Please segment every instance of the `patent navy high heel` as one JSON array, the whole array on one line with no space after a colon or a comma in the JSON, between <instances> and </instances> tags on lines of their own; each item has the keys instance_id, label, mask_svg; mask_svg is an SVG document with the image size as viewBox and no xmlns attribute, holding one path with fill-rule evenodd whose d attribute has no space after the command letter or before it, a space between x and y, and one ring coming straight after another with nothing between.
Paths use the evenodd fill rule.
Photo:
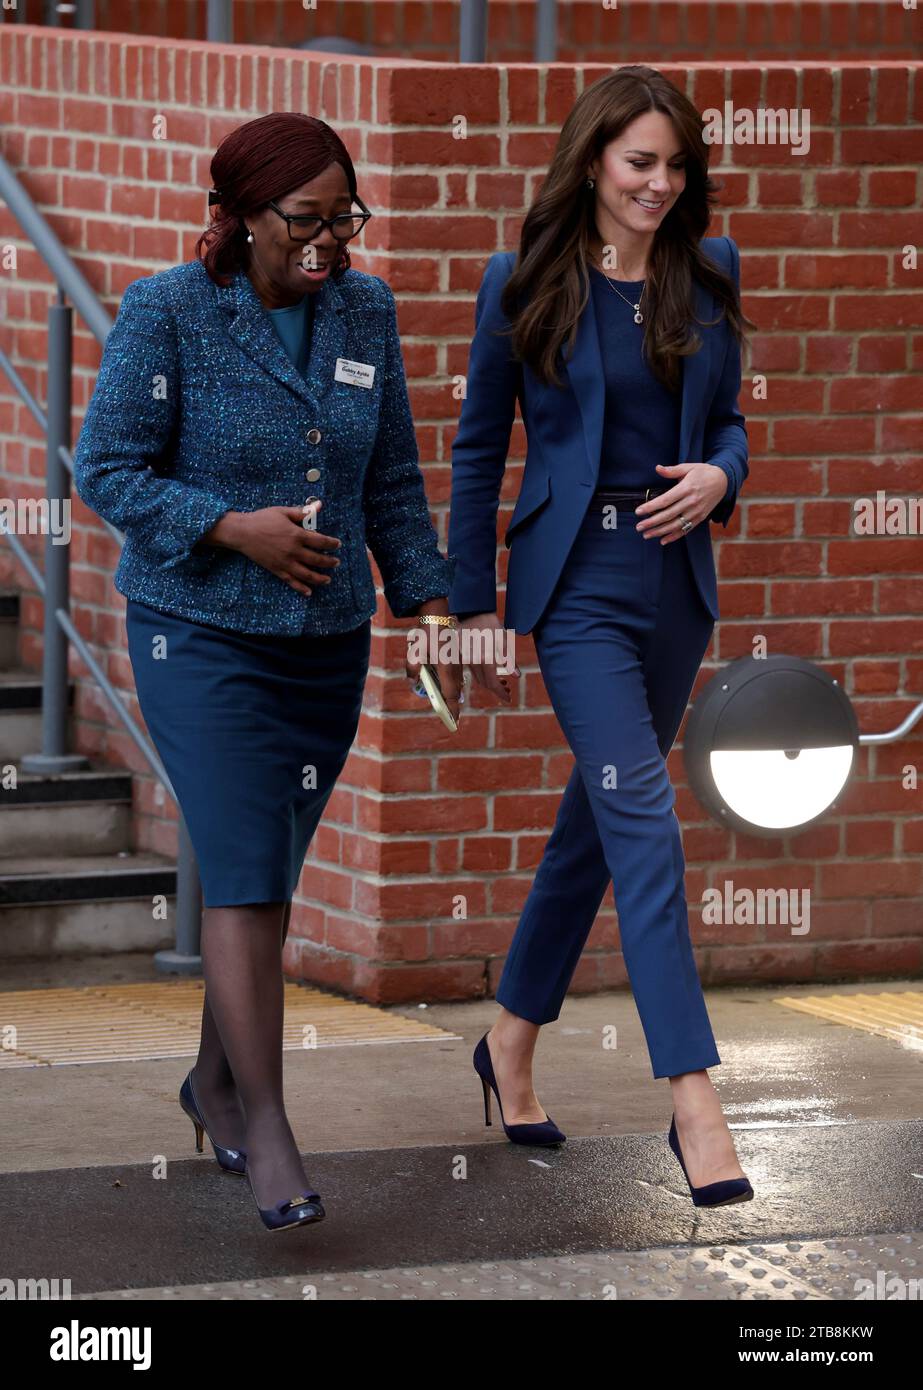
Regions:
<instances>
[{"instance_id":1,"label":"patent navy high heel","mask_svg":"<svg viewBox=\"0 0 923 1390\"><path fill-rule=\"evenodd\" d=\"M289 1199L285 1199L267 1209L261 1208L255 1194L248 1168L246 1174L263 1223L271 1231L291 1229L297 1226L315 1223L323 1219L325 1212L318 1193L310 1190L305 1190Z\"/></svg>"},{"instance_id":2,"label":"patent navy high heel","mask_svg":"<svg viewBox=\"0 0 923 1390\"><path fill-rule=\"evenodd\" d=\"M732 1204L750 1200L755 1196L750 1182L746 1177L720 1181L698 1187L693 1187L687 1173L678 1139L674 1114L668 1137L669 1145L682 1167L695 1206L715 1206Z\"/></svg>"},{"instance_id":3,"label":"patent navy high heel","mask_svg":"<svg viewBox=\"0 0 923 1390\"><path fill-rule=\"evenodd\" d=\"M184 1111L192 1120L195 1127L196 1152L203 1153L203 1137L207 1132L192 1086L190 1071L183 1083L179 1093L179 1101ZM218 1145L209 1137L218 1164L225 1170L242 1176L246 1168L246 1155L244 1151Z\"/></svg>"},{"instance_id":4,"label":"patent navy high heel","mask_svg":"<svg viewBox=\"0 0 923 1390\"><path fill-rule=\"evenodd\" d=\"M496 1096L504 1131L511 1142L532 1145L551 1146L566 1142L566 1137L548 1116L544 1122L507 1125L503 1117L502 1106L485 1034L476 1046L473 1056L473 1065L482 1083L486 1126L491 1126L491 1088Z\"/></svg>"}]
</instances>

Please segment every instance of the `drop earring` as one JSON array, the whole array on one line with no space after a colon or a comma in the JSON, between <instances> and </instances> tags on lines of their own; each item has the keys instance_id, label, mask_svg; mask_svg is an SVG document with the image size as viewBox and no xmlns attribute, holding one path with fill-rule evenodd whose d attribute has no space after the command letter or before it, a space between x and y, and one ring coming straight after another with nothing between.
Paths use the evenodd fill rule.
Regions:
<instances>
[{"instance_id":1,"label":"drop earring","mask_svg":"<svg viewBox=\"0 0 923 1390\"><path fill-rule=\"evenodd\" d=\"M253 235L251 230L247 237L247 243L253 243L254 239Z\"/></svg>"}]
</instances>

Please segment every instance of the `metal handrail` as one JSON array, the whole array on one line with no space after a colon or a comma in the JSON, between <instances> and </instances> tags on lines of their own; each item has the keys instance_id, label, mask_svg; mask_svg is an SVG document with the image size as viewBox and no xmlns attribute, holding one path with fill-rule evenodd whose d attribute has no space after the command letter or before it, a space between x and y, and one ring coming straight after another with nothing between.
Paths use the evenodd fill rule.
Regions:
<instances>
[{"instance_id":1,"label":"metal handrail","mask_svg":"<svg viewBox=\"0 0 923 1390\"><path fill-rule=\"evenodd\" d=\"M0 365L37 423L43 435L47 437L48 431L47 417L25 384L8 355L0 347ZM73 478L74 467L72 451L63 445L59 445L58 455ZM104 518L99 518L105 527L120 546L124 543L124 534Z\"/></svg>"},{"instance_id":2,"label":"metal handrail","mask_svg":"<svg viewBox=\"0 0 923 1390\"><path fill-rule=\"evenodd\" d=\"M145 738L69 615L69 547L54 544L50 531L46 537L44 575L18 536L3 531L15 556L42 597L44 608L44 637L42 691L42 752L20 758L23 771L53 773L89 766L86 756L67 752L68 641L75 648L152 771L175 802L179 811L175 949L155 953L155 966L164 971L189 974L200 972L201 888L195 856L175 790L151 742ZM33 397L8 355L0 348L0 367L36 422L46 441L46 490L48 501L69 504L74 465L70 442L73 312L74 306L100 345L104 345L113 321L8 164L0 154L0 194L57 282L57 299L48 309L48 365L49 397L47 414ZM101 517L107 530L121 547L125 542L123 533Z\"/></svg>"}]
</instances>

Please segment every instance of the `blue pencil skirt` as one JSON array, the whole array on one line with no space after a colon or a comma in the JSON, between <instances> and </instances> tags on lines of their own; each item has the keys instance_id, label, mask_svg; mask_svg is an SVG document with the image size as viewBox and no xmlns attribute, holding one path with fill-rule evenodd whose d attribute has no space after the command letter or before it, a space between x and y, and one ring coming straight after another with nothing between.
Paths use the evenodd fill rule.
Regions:
<instances>
[{"instance_id":1,"label":"blue pencil skirt","mask_svg":"<svg viewBox=\"0 0 923 1390\"><path fill-rule=\"evenodd\" d=\"M126 613L128 644L139 704L153 742L175 790L197 858L205 907L288 901L297 887L308 846L357 732L369 659L371 621L343 634L288 636L244 633L185 619L128 599Z\"/></svg>"}]
</instances>

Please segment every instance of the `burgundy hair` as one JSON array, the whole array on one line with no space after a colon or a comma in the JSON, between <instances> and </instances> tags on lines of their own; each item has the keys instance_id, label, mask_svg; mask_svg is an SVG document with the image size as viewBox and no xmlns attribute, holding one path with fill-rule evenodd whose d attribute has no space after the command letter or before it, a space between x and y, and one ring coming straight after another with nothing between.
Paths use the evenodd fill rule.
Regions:
<instances>
[{"instance_id":1,"label":"burgundy hair","mask_svg":"<svg viewBox=\"0 0 923 1390\"><path fill-rule=\"evenodd\" d=\"M351 196L356 196L357 184L354 166L342 140L328 124L313 116L295 112L274 112L247 122L227 134L219 144L210 164L213 185L221 197L213 207L212 221L196 241L195 252L216 284L226 286L235 272L248 268L245 218L324 172L333 163L338 163L345 172ZM348 245L342 246L330 274L338 279L350 265Z\"/></svg>"}]
</instances>

